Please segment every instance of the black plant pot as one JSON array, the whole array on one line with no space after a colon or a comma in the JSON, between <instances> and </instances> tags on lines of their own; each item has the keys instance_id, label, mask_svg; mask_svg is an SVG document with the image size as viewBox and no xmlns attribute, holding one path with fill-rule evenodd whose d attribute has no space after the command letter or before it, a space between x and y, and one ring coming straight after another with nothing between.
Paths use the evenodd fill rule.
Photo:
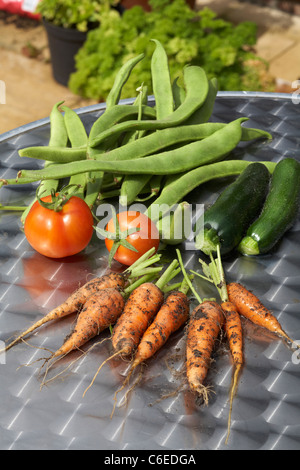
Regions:
<instances>
[{"instance_id":1,"label":"black plant pot","mask_svg":"<svg viewBox=\"0 0 300 470\"><path fill-rule=\"evenodd\" d=\"M86 39L89 30L96 28L99 24L95 22L88 25L88 31L84 32L79 31L75 28L65 28L57 26L43 18L43 22L47 35L50 52L52 67L52 71L55 81L67 87L70 75L75 71L75 56L80 48L82 47ZM120 3L114 7L121 16L126 9Z\"/></svg>"},{"instance_id":2,"label":"black plant pot","mask_svg":"<svg viewBox=\"0 0 300 470\"><path fill-rule=\"evenodd\" d=\"M43 19L43 23L47 34L52 66L52 71L54 79L59 83L65 86L68 85L70 74L75 71L75 61L74 57L87 38L87 32L82 32L75 29L59 27Z\"/></svg>"}]
</instances>

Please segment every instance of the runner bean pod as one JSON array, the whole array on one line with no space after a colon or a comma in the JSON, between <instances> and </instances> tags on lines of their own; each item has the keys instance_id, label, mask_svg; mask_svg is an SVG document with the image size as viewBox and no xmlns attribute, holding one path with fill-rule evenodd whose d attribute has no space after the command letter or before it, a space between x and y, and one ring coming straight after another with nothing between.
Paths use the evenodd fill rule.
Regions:
<instances>
[{"instance_id":1,"label":"runner bean pod","mask_svg":"<svg viewBox=\"0 0 300 470\"><path fill-rule=\"evenodd\" d=\"M174 109L174 105L172 87L167 55L165 50L160 41L153 39L156 46L152 56L151 65L152 86L155 99L155 105L157 118L158 120L166 118L171 115Z\"/></svg>"},{"instance_id":2,"label":"runner bean pod","mask_svg":"<svg viewBox=\"0 0 300 470\"><path fill-rule=\"evenodd\" d=\"M50 133L49 144L48 142L49 147L66 146L68 142L68 136L66 127L64 122L64 118L62 114L58 108L65 102L61 101L54 105L50 113Z\"/></svg>"},{"instance_id":3,"label":"runner bean pod","mask_svg":"<svg viewBox=\"0 0 300 470\"><path fill-rule=\"evenodd\" d=\"M120 147L114 148L103 154L99 149L94 149L94 158L100 158L104 161L110 161L136 159L147 156L169 147L206 138L215 132L227 126L227 123L209 122L208 123L185 125L163 129L158 133L154 133L144 136L143 139L132 140ZM65 163L85 159L87 155L87 151L86 147L77 148L65 147L57 147L37 146L35 147L29 147L19 150L19 155L34 158ZM247 141L259 138L264 138L271 139L272 137L270 133L264 130L253 128L248 128L243 126L241 140Z\"/></svg>"},{"instance_id":4,"label":"runner bean pod","mask_svg":"<svg viewBox=\"0 0 300 470\"><path fill-rule=\"evenodd\" d=\"M81 147L86 147L88 140L88 136L83 123L80 118L78 114L72 109L66 106L62 106L62 110L64 111L64 120L67 131L68 137L72 148ZM80 197L84 200L86 184L87 186L88 174L84 172L83 174L75 175L70 178L69 183L71 185L76 185L77 187L76 196Z\"/></svg>"},{"instance_id":5,"label":"runner bean pod","mask_svg":"<svg viewBox=\"0 0 300 470\"><path fill-rule=\"evenodd\" d=\"M203 139L209 136L213 133L226 125L227 124L211 123L205 123L200 125L182 126L168 128L155 132L129 143L124 146L111 150L101 157L102 161L129 160L149 156L165 149Z\"/></svg>"},{"instance_id":6,"label":"runner bean pod","mask_svg":"<svg viewBox=\"0 0 300 470\"><path fill-rule=\"evenodd\" d=\"M119 104L113 106L103 113L94 123L91 129L89 136L89 147L96 147L101 143L96 141L97 137L100 133L100 136L104 132L112 133L111 130L115 126L125 120L134 118L138 115L139 111L139 106L135 105ZM144 118L155 120L156 116L156 112L155 109L145 104L142 109ZM109 135L108 137L116 139L114 135Z\"/></svg>"},{"instance_id":7,"label":"runner bean pod","mask_svg":"<svg viewBox=\"0 0 300 470\"><path fill-rule=\"evenodd\" d=\"M142 105L147 105L148 99L148 87L143 85L140 86L138 90L138 94L135 100L134 105L135 105L139 106L140 110L138 116L139 119L142 119L143 115L142 110ZM143 137L146 132L147 131L136 131L134 130L130 132L126 132L122 138L120 144L122 147L130 142L134 141L139 138Z\"/></svg>"},{"instance_id":8,"label":"runner bean pod","mask_svg":"<svg viewBox=\"0 0 300 470\"><path fill-rule=\"evenodd\" d=\"M119 203L124 206L132 204L138 196L140 192L148 182L152 175L125 175L121 186L120 193ZM142 104L145 97L145 93L143 90L143 86L141 86L139 92L136 102L140 106L140 111L138 116L138 120L142 119ZM141 138L141 131L135 131L132 133L130 133L131 139L135 140Z\"/></svg>"},{"instance_id":9,"label":"runner bean pod","mask_svg":"<svg viewBox=\"0 0 300 470\"><path fill-rule=\"evenodd\" d=\"M52 146L37 146L24 148L19 150L19 157L26 157L49 161L57 163L64 163L77 161L86 159L87 151L86 147L77 148L57 146Z\"/></svg>"},{"instance_id":10,"label":"runner bean pod","mask_svg":"<svg viewBox=\"0 0 300 470\"><path fill-rule=\"evenodd\" d=\"M125 63L119 70L115 78L114 84L109 93L106 99L106 109L109 109L115 105L117 105L120 99L122 90L124 85L127 81L129 77L132 70L138 62L139 63L144 57L143 53L139 55L125 62Z\"/></svg>"},{"instance_id":11,"label":"runner bean pod","mask_svg":"<svg viewBox=\"0 0 300 470\"><path fill-rule=\"evenodd\" d=\"M72 109L67 106L62 106L61 108L64 113L64 121L67 132L68 138L70 142L72 147L79 148L87 146L88 136L83 123L80 118L78 114Z\"/></svg>"},{"instance_id":12,"label":"runner bean pod","mask_svg":"<svg viewBox=\"0 0 300 470\"><path fill-rule=\"evenodd\" d=\"M184 80L186 89L186 97L183 103L172 113L166 118L159 120L146 120L141 121L131 120L117 124L114 126L109 128L106 126L99 132L98 136L91 139L90 144L92 146L97 146L106 139L110 138L114 135L119 135L124 132L130 130L155 130L180 125L194 113L205 101L208 91L208 80L205 72L200 66L186 66L183 71Z\"/></svg>"},{"instance_id":13,"label":"runner bean pod","mask_svg":"<svg viewBox=\"0 0 300 470\"><path fill-rule=\"evenodd\" d=\"M132 70L139 61L143 59L144 54L137 55L138 56L128 60L119 70L117 74L113 85L106 100L106 107L104 112L94 123L91 129L88 141L87 152L88 157L92 159L96 159L100 158L102 154L110 148L114 147L116 143L116 139L115 138L107 140L106 145L99 146L101 148L92 148L90 145L90 140L96 135L103 124L111 125L109 119L113 119L117 109L119 111L118 105L124 85L128 79ZM97 199L103 183L104 174L103 171L97 171L88 173L88 178L86 190L85 201L92 208ZM135 111L140 112L141 108L137 107ZM153 117L155 117L155 112L153 112Z\"/></svg>"},{"instance_id":14,"label":"runner bean pod","mask_svg":"<svg viewBox=\"0 0 300 470\"><path fill-rule=\"evenodd\" d=\"M50 118L50 136L48 146L50 150L57 146L66 146L68 142L68 137L67 130L65 125L63 116L59 109L59 108L65 101L60 101L54 105L50 113L49 120ZM56 191L58 187L59 181L56 177L54 179L41 182L38 188L38 193L45 196L51 193L52 190ZM37 199L36 194L32 201L23 212L21 216L21 222L24 224L28 213L34 203ZM49 158L47 159L44 158L44 168L50 167L53 163Z\"/></svg>"},{"instance_id":15,"label":"runner bean pod","mask_svg":"<svg viewBox=\"0 0 300 470\"><path fill-rule=\"evenodd\" d=\"M144 188L151 178L151 175L145 174L136 174L132 175L125 175L124 179L121 186L120 194L120 198L119 200L120 204L124 206L132 204L136 199L142 190Z\"/></svg>"},{"instance_id":16,"label":"runner bean pod","mask_svg":"<svg viewBox=\"0 0 300 470\"><path fill-rule=\"evenodd\" d=\"M77 173L82 173L86 171L93 171L98 170L116 173L117 174L158 174L165 175L187 171L198 166L207 164L222 159L232 151L240 141L242 133L241 123L247 118L240 118L231 122L205 139L185 145L181 147L149 156L141 159L120 161L116 162L112 161L100 161L93 160L81 161L59 165L43 170L21 170L18 175L19 180L25 177L34 177L38 180L56 177L67 177Z\"/></svg>"},{"instance_id":17,"label":"runner bean pod","mask_svg":"<svg viewBox=\"0 0 300 470\"><path fill-rule=\"evenodd\" d=\"M176 109L182 104L185 99L186 95L185 91L183 87L178 84L179 77L176 77L173 81L172 85L172 89L174 104L174 109Z\"/></svg>"},{"instance_id":18,"label":"runner bean pod","mask_svg":"<svg viewBox=\"0 0 300 470\"><path fill-rule=\"evenodd\" d=\"M199 124L204 123L208 121L212 114L218 90L218 83L216 78L212 78L209 82L209 88L207 96L205 101L202 106L193 113L191 117L187 120L186 124L190 125L193 124Z\"/></svg>"}]
</instances>

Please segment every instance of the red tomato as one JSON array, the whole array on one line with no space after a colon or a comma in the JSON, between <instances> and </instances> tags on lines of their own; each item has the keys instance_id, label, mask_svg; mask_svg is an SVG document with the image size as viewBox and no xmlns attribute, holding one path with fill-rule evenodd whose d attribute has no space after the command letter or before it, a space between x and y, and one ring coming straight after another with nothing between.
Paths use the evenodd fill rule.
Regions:
<instances>
[{"instance_id":1,"label":"red tomato","mask_svg":"<svg viewBox=\"0 0 300 470\"><path fill-rule=\"evenodd\" d=\"M26 217L24 227L25 235L29 243L36 251L45 256L53 258L61 258L74 255L80 252L87 246L91 239L93 232L93 216L88 206L83 200L73 195L63 206L60 211L56 211L43 207L37 200L33 205ZM41 200L47 202L51 202L51 196L46 196Z\"/></svg>"},{"instance_id":2,"label":"red tomato","mask_svg":"<svg viewBox=\"0 0 300 470\"><path fill-rule=\"evenodd\" d=\"M132 250L121 245L118 248L114 256L114 259L123 264L129 266L134 263L137 259L153 247L157 250L160 242L158 229L154 223L145 215L137 211L125 211L116 215L119 222L119 228L120 232L125 232L128 230L135 228L141 229L129 235L125 238L137 251ZM115 227L113 217L108 223L105 230L112 233L115 233ZM105 243L108 250L110 252L115 241L108 238L105 238Z\"/></svg>"}]
</instances>

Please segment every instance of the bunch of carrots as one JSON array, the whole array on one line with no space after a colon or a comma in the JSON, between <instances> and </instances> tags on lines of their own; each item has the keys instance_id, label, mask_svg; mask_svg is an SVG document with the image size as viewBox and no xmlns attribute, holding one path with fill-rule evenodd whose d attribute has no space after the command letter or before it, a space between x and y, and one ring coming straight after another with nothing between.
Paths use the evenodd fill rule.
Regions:
<instances>
[{"instance_id":1,"label":"bunch of carrots","mask_svg":"<svg viewBox=\"0 0 300 470\"><path fill-rule=\"evenodd\" d=\"M226 443L229 438L233 400L236 393L239 375L244 364L243 343L243 334L241 316L245 317L253 323L268 330L284 340L289 345L293 344L293 340L287 335L274 315L263 304L255 294L251 292L244 286L237 282L233 282L227 285L224 271L222 266L220 250L218 245L216 260L211 254L209 265L199 258L202 265L204 275L191 271L214 284L220 297L220 302L212 301L202 301L196 293L199 304L193 311L190 317L187 335L186 357L187 377L191 389L202 396L204 402L208 403L209 387L205 387L205 380L207 376L211 360L211 355L222 328L224 328L228 342L234 367L234 372L230 392L230 402Z\"/></svg>"},{"instance_id":2,"label":"bunch of carrots","mask_svg":"<svg viewBox=\"0 0 300 470\"><path fill-rule=\"evenodd\" d=\"M118 356L130 361L130 367L126 379L115 395L126 386L137 367L143 364L157 353L173 333L182 327L186 326L186 343L185 360L187 383L190 390L202 398L206 405L209 401L210 386L205 385L211 362L211 357L221 331L224 326L234 367L234 373L230 393L230 404L226 444L229 438L232 406L237 387L239 375L244 364L243 343L242 316L278 335L288 343L293 343L275 317L260 301L256 296L239 283L231 283L227 285L219 251L215 260L212 256L208 264L201 260L203 275L194 271L187 274L182 259L180 251L176 250L178 259L174 259L164 271L159 262L162 256L151 249L122 273L111 272L88 282L77 290L64 302L15 338L1 351L6 351L37 329L48 322L60 319L74 312L78 313L74 328L58 350L54 352L44 361L48 363L47 372L54 362L73 351L80 348L107 328L112 329L110 338L113 352L99 367L92 381L84 393L91 387L104 364L112 358ZM202 300L194 288L192 281L195 274L215 284L220 300ZM198 305L190 311L190 301L189 290L195 296ZM180 273L184 276L180 282L169 284Z\"/></svg>"}]
</instances>

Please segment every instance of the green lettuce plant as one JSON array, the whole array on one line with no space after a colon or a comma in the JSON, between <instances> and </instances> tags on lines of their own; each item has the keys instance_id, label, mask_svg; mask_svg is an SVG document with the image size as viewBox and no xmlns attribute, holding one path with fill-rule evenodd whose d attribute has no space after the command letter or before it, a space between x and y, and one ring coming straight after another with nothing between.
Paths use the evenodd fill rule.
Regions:
<instances>
[{"instance_id":1,"label":"green lettuce plant","mask_svg":"<svg viewBox=\"0 0 300 470\"><path fill-rule=\"evenodd\" d=\"M102 17L100 27L89 32L85 43L76 56L76 70L70 77L69 88L76 94L104 102L114 82L115 74L128 59L141 53L145 54L144 58L133 70L128 81L123 89L122 98L136 97L136 90L143 82L148 88L148 93L152 93L150 62L155 45L151 39L158 39L163 45L168 55L171 78L180 77L185 64L197 64L204 68L209 78L217 77L220 90L247 90L245 61L255 55L250 51L256 42L256 23L245 21L236 26L220 18L207 7L195 13L184 0L149 0L152 10L147 13L139 5L125 11L122 16L112 16L106 13ZM257 91L260 87L259 77L252 76L251 85Z\"/></svg>"},{"instance_id":2,"label":"green lettuce plant","mask_svg":"<svg viewBox=\"0 0 300 470\"><path fill-rule=\"evenodd\" d=\"M110 13L116 16L116 12L111 9L119 3L119 0L42 0L38 3L36 11L49 22L65 28L75 28L86 33L90 25L97 26L101 23L104 14L108 19Z\"/></svg>"}]
</instances>

